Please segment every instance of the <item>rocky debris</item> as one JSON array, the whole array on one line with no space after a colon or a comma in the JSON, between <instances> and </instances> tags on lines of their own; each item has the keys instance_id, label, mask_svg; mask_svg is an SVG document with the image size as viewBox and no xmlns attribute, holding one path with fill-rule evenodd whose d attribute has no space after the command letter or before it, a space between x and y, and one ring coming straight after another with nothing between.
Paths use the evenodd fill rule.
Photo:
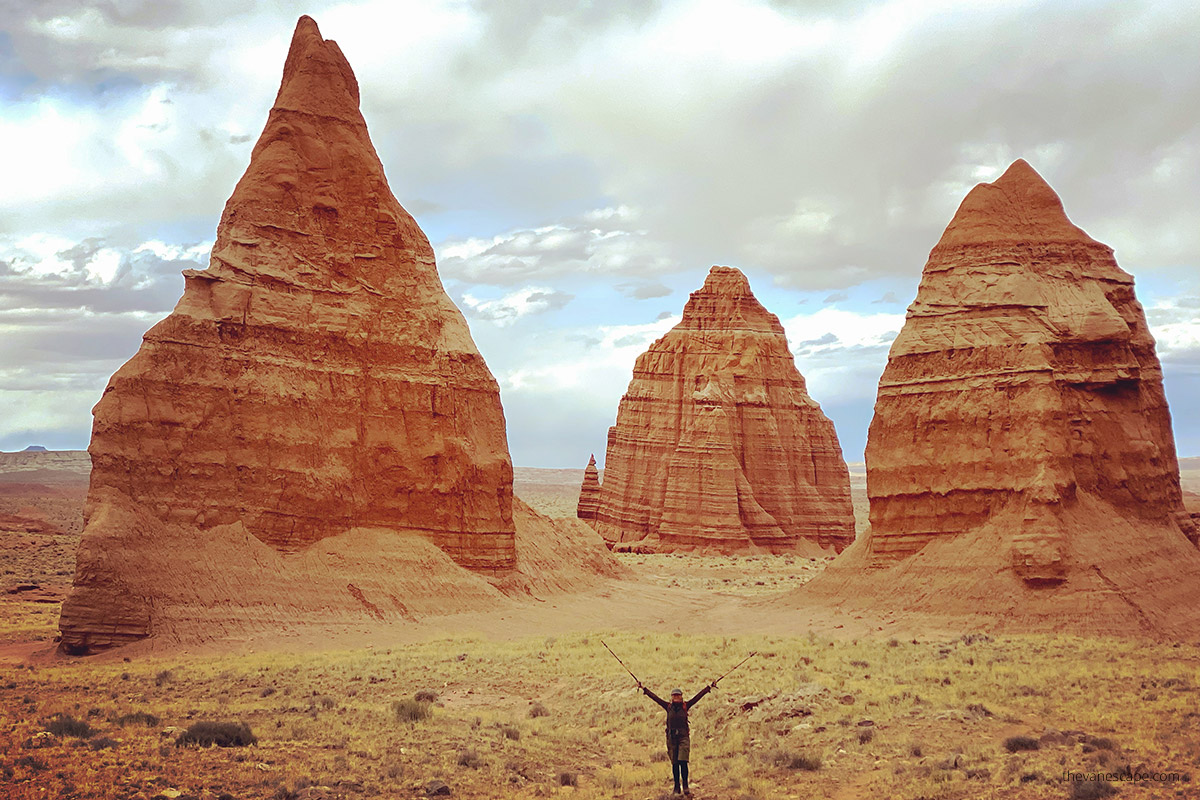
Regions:
<instances>
[{"instance_id":1,"label":"rocky debris","mask_svg":"<svg viewBox=\"0 0 1200 800\"><path fill-rule=\"evenodd\" d=\"M61 588L32 583L23 583L8 587L3 591L14 599L29 602L52 604L61 602L65 595Z\"/></svg>"},{"instance_id":2,"label":"rocky debris","mask_svg":"<svg viewBox=\"0 0 1200 800\"><path fill-rule=\"evenodd\" d=\"M782 325L756 300L744 275L734 268L716 266L686 304L681 321L637 359L633 377L608 436L605 475L593 524L610 544L643 542L660 551L687 550L724 553L841 550L855 538L847 468L832 424L809 396L789 350Z\"/></svg>"},{"instance_id":3,"label":"rocky debris","mask_svg":"<svg viewBox=\"0 0 1200 800\"><path fill-rule=\"evenodd\" d=\"M643 555L649 555L659 553L658 549L652 543L638 542L632 543L621 543L612 545L612 551L618 553L627 553Z\"/></svg>"},{"instance_id":4,"label":"rocky debris","mask_svg":"<svg viewBox=\"0 0 1200 800\"><path fill-rule=\"evenodd\" d=\"M1068 221L1058 196L1026 162L1017 160L996 182L977 186L969 193L930 256L903 329L894 343L880 385L866 452L870 532L803 589L807 603L822 598L839 605L952 615L992 629L1060 629L1086 617L1090 631L1182 632L1200 630L1200 555L1190 541L1196 532L1181 500L1179 473L1158 357L1130 276L1118 267L1111 251Z\"/></svg>"},{"instance_id":5,"label":"rocky debris","mask_svg":"<svg viewBox=\"0 0 1200 800\"><path fill-rule=\"evenodd\" d=\"M809 683L798 686L793 692L783 693L777 690L766 695L745 698L737 704L750 720L758 722L773 722L794 718L811 716L822 703L831 699L830 691L820 683Z\"/></svg>"},{"instance_id":6,"label":"rocky debris","mask_svg":"<svg viewBox=\"0 0 1200 800\"><path fill-rule=\"evenodd\" d=\"M1200 513L1200 496L1192 492L1185 492L1183 497L1185 510L1187 512L1193 527L1193 532L1189 537L1194 544L1200 547Z\"/></svg>"},{"instance_id":7,"label":"rocky debris","mask_svg":"<svg viewBox=\"0 0 1200 800\"><path fill-rule=\"evenodd\" d=\"M601 489L598 471L594 454L592 454L586 468L580 490L576 514L577 518L585 520L591 520L595 519L600 497Z\"/></svg>"},{"instance_id":8,"label":"rocky debris","mask_svg":"<svg viewBox=\"0 0 1200 800\"><path fill-rule=\"evenodd\" d=\"M429 797L442 796L449 796L452 794L450 786L444 781L439 779L435 779L430 781L422 787L425 795Z\"/></svg>"},{"instance_id":9,"label":"rocky debris","mask_svg":"<svg viewBox=\"0 0 1200 800\"><path fill-rule=\"evenodd\" d=\"M0 531L18 533L43 534L61 534L62 530L45 519L37 516L28 516L17 514L0 514Z\"/></svg>"},{"instance_id":10,"label":"rocky debris","mask_svg":"<svg viewBox=\"0 0 1200 800\"><path fill-rule=\"evenodd\" d=\"M26 739L21 745L27 749L39 749L57 745L58 739L54 734L49 731L39 731Z\"/></svg>"}]
</instances>

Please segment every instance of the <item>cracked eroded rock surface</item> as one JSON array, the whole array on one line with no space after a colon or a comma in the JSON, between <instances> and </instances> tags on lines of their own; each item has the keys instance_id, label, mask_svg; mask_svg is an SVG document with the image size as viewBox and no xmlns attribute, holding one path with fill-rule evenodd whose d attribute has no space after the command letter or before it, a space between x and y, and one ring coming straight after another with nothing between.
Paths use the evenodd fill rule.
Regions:
<instances>
[{"instance_id":1,"label":"cracked eroded rock surface","mask_svg":"<svg viewBox=\"0 0 1200 800\"><path fill-rule=\"evenodd\" d=\"M734 268L713 266L702 288L692 293L680 322L638 358L630 384L608 436L605 474L593 523L604 538L618 546L636 542L641 549L728 552L842 549L855 538L847 470L833 425L808 394L777 317L766 310L754 296L744 275Z\"/></svg>"},{"instance_id":2,"label":"cracked eroded rock surface","mask_svg":"<svg viewBox=\"0 0 1200 800\"><path fill-rule=\"evenodd\" d=\"M1158 357L1129 274L1118 267L1111 250L1069 222L1058 196L1025 161L1017 161L994 183L979 185L969 193L930 256L904 327L894 343L880 385L866 453L870 532L802 592L851 606L860 601L915 610L988 615L1008 626L1056 627L1073 617L1115 631L1194 629L1200 590L1195 524L1183 507L1178 466Z\"/></svg>"}]
</instances>

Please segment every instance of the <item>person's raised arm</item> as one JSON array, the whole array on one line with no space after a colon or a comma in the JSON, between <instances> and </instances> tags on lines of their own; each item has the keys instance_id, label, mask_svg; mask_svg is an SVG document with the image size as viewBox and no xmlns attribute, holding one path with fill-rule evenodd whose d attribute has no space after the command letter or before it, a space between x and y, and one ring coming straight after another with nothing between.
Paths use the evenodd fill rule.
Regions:
<instances>
[{"instance_id":1,"label":"person's raised arm","mask_svg":"<svg viewBox=\"0 0 1200 800\"><path fill-rule=\"evenodd\" d=\"M688 708L692 707L702 698L714 688L714 684L709 684L694 696L687 704Z\"/></svg>"},{"instance_id":2,"label":"person's raised arm","mask_svg":"<svg viewBox=\"0 0 1200 800\"><path fill-rule=\"evenodd\" d=\"M642 690L644 694L665 709L667 708L669 704L646 687L639 684L639 686Z\"/></svg>"}]
</instances>

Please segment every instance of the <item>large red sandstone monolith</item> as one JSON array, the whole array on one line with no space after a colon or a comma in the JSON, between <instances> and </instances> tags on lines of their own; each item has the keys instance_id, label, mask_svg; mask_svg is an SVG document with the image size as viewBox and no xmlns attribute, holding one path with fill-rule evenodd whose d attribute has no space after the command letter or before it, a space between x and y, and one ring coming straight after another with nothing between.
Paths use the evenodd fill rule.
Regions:
<instances>
[{"instance_id":1,"label":"large red sandstone monolith","mask_svg":"<svg viewBox=\"0 0 1200 800\"><path fill-rule=\"evenodd\" d=\"M702 288L692 293L680 322L637 359L632 379L608 436L605 474L594 525L605 539L613 544L638 542L647 549L725 552L842 549L855 538L847 468L832 424L808 394L777 317L757 302L744 275L734 268L713 266Z\"/></svg>"},{"instance_id":2,"label":"large red sandstone monolith","mask_svg":"<svg viewBox=\"0 0 1200 800\"><path fill-rule=\"evenodd\" d=\"M595 520L601 489L598 471L594 454L592 454L586 468L581 485L579 498L577 504L577 518L585 520Z\"/></svg>"},{"instance_id":3,"label":"large red sandstone monolith","mask_svg":"<svg viewBox=\"0 0 1200 800\"><path fill-rule=\"evenodd\" d=\"M990 617L993 625L1010 628L1080 626L1119 631L1188 629L1200 598L1200 556L1189 541L1195 529L1182 504L1177 461L1159 362L1131 277L1117 266L1112 251L1068 221L1058 196L1025 161L1016 161L995 183L979 185L969 193L930 256L905 325L894 343L881 381L866 452L871 531L799 595L885 609Z\"/></svg>"},{"instance_id":4,"label":"large red sandstone monolith","mask_svg":"<svg viewBox=\"0 0 1200 800\"><path fill-rule=\"evenodd\" d=\"M316 552L313 546L351 530L398 532L427 539L460 565L483 571L507 570L515 565L512 471L497 384L475 346L464 319L442 289L427 238L392 195L359 109L357 81L336 43L322 39L314 20L302 16L295 30L278 94L248 168L224 209L208 270L185 270L185 292L172 314L149 330L138 353L114 375L94 411L91 484L73 594L63 606L63 645L76 650L116 643L153 632L161 592L135 573L146 549L174 541L182 553L199 541L231 539L229 570L242 582L238 553L282 570L274 556ZM156 577L162 582L195 579L167 553L158 553L146 563L168 571Z\"/></svg>"}]
</instances>

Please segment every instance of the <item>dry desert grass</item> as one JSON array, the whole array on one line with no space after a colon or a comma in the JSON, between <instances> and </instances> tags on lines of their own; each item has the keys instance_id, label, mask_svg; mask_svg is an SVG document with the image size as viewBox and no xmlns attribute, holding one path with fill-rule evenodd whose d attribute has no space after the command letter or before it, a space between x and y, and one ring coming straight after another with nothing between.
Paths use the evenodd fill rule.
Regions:
<instances>
[{"instance_id":1,"label":"dry desert grass","mask_svg":"<svg viewBox=\"0 0 1200 800\"><path fill-rule=\"evenodd\" d=\"M717 637L599 632L551 638L527 637L515 640L463 637L353 652L158 657L133 662L77 660L5 668L0 683L0 783L11 798L218 798L423 797L429 781L444 780L457 797L653 798L669 783L670 766L662 758L661 711L634 691L630 680L599 644L601 634L651 686L666 692L675 683L692 692L751 649L761 652L694 710L693 776L698 796L730 798L1071 798L1063 772L1150 770L1188 774L1200 757L1196 670L1200 647L1055 636L910 640L837 641L802 635ZM175 746L180 734L199 721L245 723L258 741L246 747ZM1121 797L1189 797L1195 787L1180 783L1121 783Z\"/></svg>"},{"instance_id":2,"label":"dry desert grass","mask_svg":"<svg viewBox=\"0 0 1200 800\"><path fill-rule=\"evenodd\" d=\"M817 574L825 562L785 556L738 558L621 554L636 578L595 595L588 603L613 603L630 592L671 604L618 631L574 623L558 638L530 634L528 625L487 636L456 636L332 652L197 653L23 662L32 649L48 647L56 632L58 607L21 592L0 599L0 796L7 798L339 798L423 797L431 781L443 780L458 798L656 798L671 782L661 740L661 711L631 689L629 678L598 643L603 636L655 689L696 688L751 650L762 651L694 710L693 777L698 796L714 798L1077 798L1096 796L1097 783L1064 783L1064 772L1159 771L1189 776L1188 782L1115 782L1123 798L1195 797L1190 774L1200 760L1200 706L1196 705L1200 643L1167 644L1090 636L1082 619L1079 636L959 637L848 638L873 626L832 638L804 633L765 635L779 623L757 615L754 599L790 588ZM4 532L8 585L35 580L44 587L61 584L73 565L69 545L78 541L78 525L64 510L58 533ZM175 744L196 723L245 723L257 743L229 748ZM672 633L673 628L703 629L680 618L698 597L708 606L735 609L731 637ZM529 473L524 488L573 513L575 475ZM23 509L30 501L13 495L7 514ZM222 728L193 731L200 739Z\"/></svg>"}]
</instances>

